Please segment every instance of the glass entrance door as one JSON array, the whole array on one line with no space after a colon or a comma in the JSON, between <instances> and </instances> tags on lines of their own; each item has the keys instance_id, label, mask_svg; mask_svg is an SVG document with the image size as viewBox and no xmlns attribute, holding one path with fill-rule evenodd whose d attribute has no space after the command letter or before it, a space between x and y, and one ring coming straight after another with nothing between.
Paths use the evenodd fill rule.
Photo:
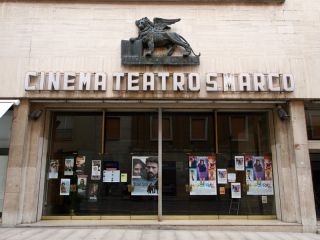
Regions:
<instances>
[{"instance_id":1,"label":"glass entrance door","mask_svg":"<svg viewBox=\"0 0 320 240\"><path fill-rule=\"evenodd\" d=\"M111 207L109 208L113 210L104 211L104 214L112 215L116 214L121 215L128 215L132 216L139 215L157 215L158 204L157 189L158 165L158 143L157 138L152 137L152 119L158 116L156 112L129 112L125 113L113 112L107 112L105 119L105 162L116 163L121 175L125 175L127 181L120 181L117 183L111 182L104 184L106 189L108 189L107 193L103 197L104 204Z\"/></svg>"},{"instance_id":2,"label":"glass entrance door","mask_svg":"<svg viewBox=\"0 0 320 240\"><path fill-rule=\"evenodd\" d=\"M209 177L209 164L208 160L212 159L212 155L215 151L214 147L215 145L214 138L215 134L214 129L214 112L206 112L186 113L187 112L176 113L168 112L163 114L163 193L163 215L211 215L216 213L216 206L210 203L214 197L205 194L210 194L213 190L207 180ZM204 184L200 188L192 190L191 181L199 185ZM205 195L201 196L193 195L193 193L201 189ZM194 159L195 163L191 163L191 159Z\"/></svg>"}]
</instances>

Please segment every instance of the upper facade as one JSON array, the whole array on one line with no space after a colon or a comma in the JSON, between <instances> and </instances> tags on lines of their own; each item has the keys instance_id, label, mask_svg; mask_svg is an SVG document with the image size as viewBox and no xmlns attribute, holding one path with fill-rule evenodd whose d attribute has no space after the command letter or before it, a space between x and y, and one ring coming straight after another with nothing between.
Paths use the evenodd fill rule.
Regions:
<instances>
[{"instance_id":1,"label":"upper facade","mask_svg":"<svg viewBox=\"0 0 320 240\"><path fill-rule=\"evenodd\" d=\"M209 1L201 2L187 1L182 4L180 0L176 2L154 1L149 3L141 2L117 2L101 1L93 3L89 1L25 2L0 2L0 27L1 31L0 42L0 79L1 83L0 98L97 98L101 99L118 98L190 98L197 97L205 99L318 99L320 89L318 71L320 64L320 5L317 0L304 0L271 1L243 1L237 3L233 1ZM152 18L159 17L168 19L181 18L181 21L171 26L171 30L180 34L188 41L196 53L201 52L200 65L190 66L127 66L121 64L121 40L139 36L135 21L144 17ZM66 91L25 91L25 76L30 71L49 73L66 72L74 73L78 76L80 72L87 73L107 73L107 85L105 91ZM200 91L174 91L170 88L172 79L168 78L168 91L144 91L141 86L138 91L130 92L127 87L120 86L120 91L115 91L115 80L113 73L135 73L157 73L163 72L174 73L198 73L201 83ZM295 83L294 91L281 92L277 91L255 92L238 91L239 85L232 94L231 91L224 92L219 78L228 73L232 74L253 73L274 74L292 74ZM207 91L206 79L207 73L218 73L218 91ZM30 82L30 86L36 84L40 82Z\"/></svg>"}]
</instances>

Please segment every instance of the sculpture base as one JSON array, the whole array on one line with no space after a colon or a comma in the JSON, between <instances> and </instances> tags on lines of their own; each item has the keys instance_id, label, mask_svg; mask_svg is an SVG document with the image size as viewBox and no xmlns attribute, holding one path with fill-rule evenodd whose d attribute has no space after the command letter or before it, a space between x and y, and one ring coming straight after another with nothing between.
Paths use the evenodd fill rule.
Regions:
<instances>
[{"instance_id":1,"label":"sculpture base","mask_svg":"<svg viewBox=\"0 0 320 240\"><path fill-rule=\"evenodd\" d=\"M200 60L199 56L191 56L185 57L179 56L164 56L152 57L148 57L142 56L144 57L136 56L123 56L121 60L123 65L172 65L176 66L183 65L198 65L200 64Z\"/></svg>"}]
</instances>

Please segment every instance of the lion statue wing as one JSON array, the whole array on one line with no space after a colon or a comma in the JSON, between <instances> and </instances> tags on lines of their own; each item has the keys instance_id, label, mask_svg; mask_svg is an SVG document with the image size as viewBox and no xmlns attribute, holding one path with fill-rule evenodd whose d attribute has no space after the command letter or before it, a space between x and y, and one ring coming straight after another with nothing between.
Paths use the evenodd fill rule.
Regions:
<instances>
[{"instance_id":1,"label":"lion statue wing","mask_svg":"<svg viewBox=\"0 0 320 240\"><path fill-rule=\"evenodd\" d=\"M173 24L181 20L180 18L176 19L167 19L159 18L155 18L153 19L154 27L156 30L160 30L161 31L170 29L171 28L167 25L169 25Z\"/></svg>"}]
</instances>

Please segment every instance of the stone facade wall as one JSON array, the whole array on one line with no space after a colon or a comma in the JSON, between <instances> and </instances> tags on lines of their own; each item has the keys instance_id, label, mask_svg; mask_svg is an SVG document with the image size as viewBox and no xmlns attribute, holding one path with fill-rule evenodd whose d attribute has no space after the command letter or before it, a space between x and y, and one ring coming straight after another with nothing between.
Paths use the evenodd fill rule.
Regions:
<instances>
[{"instance_id":1,"label":"stone facade wall","mask_svg":"<svg viewBox=\"0 0 320 240\"><path fill-rule=\"evenodd\" d=\"M295 76L296 90L292 93L255 93L216 93L199 96L205 98L273 98L319 98L318 69L320 62L320 6L317 0L288 0L283 4L246 4L170 3L89 3L61 2L57 3L17 2L0 2L0 27L2 33L0 39L0 78L1 82L0 97L64 97L82 98L135 97L166 98L166 95L145 94L125 95L117 95L110 88L107 92L99 93L60 92L52 93L47 92L27 94L24 90L24 79L26 71L74 71L105 72L110 75L114 72L158 72L162 71L175 72L196 72L203 74L210 72L233 73L249 72L276 73L291 73ZM171 28L186 38L196 52L201 52L201 65L194 67L121 67L120 52L120 40L137 36L137 29L133 21L145 17L182 18ZM193 98L193 95L173 95L172 97Z\"/></svg>"}]
</instances>

